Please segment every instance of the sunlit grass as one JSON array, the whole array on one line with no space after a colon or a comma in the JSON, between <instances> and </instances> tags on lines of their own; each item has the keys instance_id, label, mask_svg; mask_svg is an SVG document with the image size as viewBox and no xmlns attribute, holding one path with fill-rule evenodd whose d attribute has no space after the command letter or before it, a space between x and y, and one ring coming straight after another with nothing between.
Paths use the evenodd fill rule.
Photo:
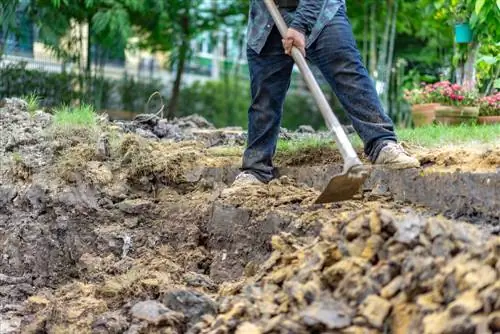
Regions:
<instances>
[{"instance_id":1,"label":"sunlit grass","mask_svg":"<svg viewBox=\"0 0 500 334\"><path fill-rule=\"evenodd\" d=\"M53 121L56 126L65 127L92 127L96 126L97 122L97 114L93 106L85 104L77 107L63 106L54 109L54 116Z\"/></svg>"},{"instance_id":2,"label":"sunlit grass","mask_svg":"<svg viewBox=\"0 0 500 334\"><path fill-rule=\"evenodd\" d=\"M32 114L40 108L40 102L41 98L37 95L33 93L31 93L22 97L23 100L26 101L28 110L29 113Z\"/></svg>"}]
</instances>

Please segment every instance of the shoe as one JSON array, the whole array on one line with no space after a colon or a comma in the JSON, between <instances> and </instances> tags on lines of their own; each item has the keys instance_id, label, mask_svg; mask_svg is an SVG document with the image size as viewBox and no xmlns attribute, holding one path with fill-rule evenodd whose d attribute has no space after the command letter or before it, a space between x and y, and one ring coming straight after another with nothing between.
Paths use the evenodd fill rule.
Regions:
<instances>
[{"instance_id":1,"label":"shoe","mask_svg":"<svg viewBox=\"0 0 500 334\"><path fill-rule=\"evenodd\" d=\"M237 175L231 187L239 187L249 185L255 185L264 184L264 182L260 181L256 176L251 173L244 171Z\"/></svg>"},{"instance_id":2,"label":"shoe","mask_svg":"<svg viewBox=\"0 0 500 334\"><path fill-rule=\"evenodd\" d=\"M398 169L415 168L420 167L419 161L414 157L407 153L401 145L397 143L392 142L388 142L387 145L382 148L374 164L387 166L389 168L394 169Z\"/></svg>"}]
</instances>

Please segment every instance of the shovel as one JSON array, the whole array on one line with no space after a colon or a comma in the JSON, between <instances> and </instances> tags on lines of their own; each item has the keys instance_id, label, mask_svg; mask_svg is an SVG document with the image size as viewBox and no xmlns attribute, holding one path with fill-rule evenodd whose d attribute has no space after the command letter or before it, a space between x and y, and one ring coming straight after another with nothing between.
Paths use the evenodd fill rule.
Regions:
<instances>
[{"instance_id":1,"label":"shovel","mask_svg":"<svg viewBox=\"0 0 500 334\"><path fill-rule=\"evenodd\" d=\"M326 203L347 200L353 198L359 191L369 173L369 169L362 164L342 127L330 107L325 97L313 75L302 53L296 47L292 47L292 57L299 68L305 80L308 87L317 103L328 128L333 135L343 158L344 164L342 173L334 175L326 187L320 195L315 201L315 203ZM267 7L282 37L285 38L288 27L284 21L274 1L276 0L264 0Z\"/></svg>"}]
</instances>

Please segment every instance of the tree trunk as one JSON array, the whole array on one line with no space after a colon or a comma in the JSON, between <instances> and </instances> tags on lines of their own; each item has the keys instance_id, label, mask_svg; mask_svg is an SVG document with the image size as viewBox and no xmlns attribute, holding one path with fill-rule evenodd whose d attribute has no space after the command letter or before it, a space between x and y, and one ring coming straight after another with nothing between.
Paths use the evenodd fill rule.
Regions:
<instances>
[{"instance_id":1,"label":"tree trunk","mask_svg":"<svg viewBox=\"0 0 500 334\"><path fill-rule=\"evenodd\" d=\"M463 86L465 90L471 91L476 88L476 70L475 65L477 56L479 49L480 44L474 42L469 46L467 54L467 58L464 64L463 75Z\"/></svg>"},{"instance_id":2,"label":"tree trunk","mask_svg":"<svg viewBox=\"0 0 500 334\"><path fill-rule=\"evenodd\" d=\"M377 60L377 49L376 24L377 26L376 17L376 1L371 4L370 23L371 30L370 43L370 55L369 70L372 77L375 77L376 68Z\"/></svg>"},{"instance_id":3,"label":"tree trunk","mask_svg":"<svg viewBox=\"0 0 500 334\"><path fill-rule=\"evenodd\" d=\"M368 45L369 41L368 37L369 31L369 11L368 0L364 0L363 15L364 26L363 27L363 61L365 65L367 65L368 59Z\"/></svg>"},{"instance_id":4,"label":"tree trunk","mask_svg":"<svg viewBox=\"0 0 500 334\"><path fill-rule=\"evenodd\" d=\"M185 66L187 58L187 54L189 45L189 41L187 37L185 37L182 42L180 46L178 63L175 80L172 88L171 97L167 109L167 119L173 119L177 112L179 95L180 91L180 87Z\"/></svg>"},{"instance_id":5,"label":"tree trunk","mask_svg":"<svg viewBox=\"0 0 500 334\"><path fill-rule=\"evenodd\" d=\"M387 70L388 70L386 66L387 64L388 44L391 21L392 20L386 19L385 24L384 32L379 49L379 53L377 71L377 79L383 84L385 84L387 75ZM390 1L387 1L386 4L387 10L386 17L389 18L391 17L391 11L392 5ZM387 89L386 87L382 87L383 91Z\"/></svg>"},{"instance_id":6,"label":"tree trunk","mask_svg":"<svg viewBox=\"0 0 500 334\"><path fill-rule=\"evenodd\" d=\"M398 7L398 1L400 0L395 0L393 9L392 13L391 24L391 29L387 57L386 72L384 77L385 81L384 85L385 91L383 103L384 105L389 106L388 99L389 101L389 92L388 92L391 79L393 63L394 49L395 40L396 34L396 27Z\"/></svg>"}]
</instances>

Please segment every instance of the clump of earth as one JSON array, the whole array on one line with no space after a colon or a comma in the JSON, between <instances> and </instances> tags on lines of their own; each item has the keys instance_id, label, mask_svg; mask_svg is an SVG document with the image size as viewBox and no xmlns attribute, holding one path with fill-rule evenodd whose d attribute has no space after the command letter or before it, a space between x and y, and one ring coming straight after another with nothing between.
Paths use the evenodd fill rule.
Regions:
<instances>
[{"instance_id":1,"label":"clump of earth","mask_svg":"<svg viewBox=\"0 0 500 334\"><path fill-rule=\"evenodd\" d=\"M500 331L500 238L470 223L451 220L420 206L383 197L363 196L351 201L322 205L313 204L319 190L296 182L292 176L283 176L267 185L230 189L228 185L237 171L238 157L212 153L213 139L207 131L218 132L209 123L197 117L167 121L138 118L130 123L110 122L100 116L93 128L57 124L52 116L41 111L29 113L23 100L7 99L0 103L0 265L0 327L3 333L410 333L495 333ZM435 168L446 160L440 151L439 156L421 153L420 159ZM496 165L489 154L476 162L486 168ZM298 166L301 162L289 157L280 162ZM214 146L225 146L238 142L234 137L227 142L221 141ZM167 134L162 137L155 133L155 128L165 130ZM169 138L171 132L180 136Z\"/></svg>"}]
</instances>

